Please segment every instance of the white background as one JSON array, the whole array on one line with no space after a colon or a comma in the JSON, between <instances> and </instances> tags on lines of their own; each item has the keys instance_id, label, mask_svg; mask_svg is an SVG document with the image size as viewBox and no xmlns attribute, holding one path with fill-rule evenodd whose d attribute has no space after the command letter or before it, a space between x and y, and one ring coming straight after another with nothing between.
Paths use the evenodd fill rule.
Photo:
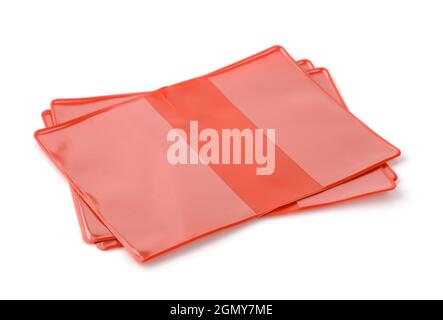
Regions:
<instances>
[{"instance_id":1,"label":"white background","mask_svg":"<svg viewBox=\"0 0 443 320\"><path fill-rule=\"evenodd\" d=\"M24 1L0 1L0 87L1 119L0 198L0 298L347 298L443 298L443 212L442 208L443 66L443 9L441 1L218 1ZM392 165L401 178L399 188L393 193L277 218L262 219L195 243L145 265L138 265L125 251L102 252L82 242L68 186L34 142L33 131L42 127L40 114L53 98L76 97L149 90L206 73L267 48L280 43L297 59L309 58L317 65L329 68L349 106L356 115L403 151L403 158Z\"/></svg>"}]
</instances>

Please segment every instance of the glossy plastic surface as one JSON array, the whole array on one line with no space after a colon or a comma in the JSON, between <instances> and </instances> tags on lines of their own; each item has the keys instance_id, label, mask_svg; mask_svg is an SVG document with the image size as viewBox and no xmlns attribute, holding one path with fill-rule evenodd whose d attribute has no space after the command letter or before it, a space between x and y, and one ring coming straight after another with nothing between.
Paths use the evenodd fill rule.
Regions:
<instances>
[{"instance_id":1,"label":"glossy plastic surface","mask_svg":"<svg viewBox=\"0 0 443 320\"><path fill-rule=\"evenodd\" d=\"M356 178L339 186L335 187L285 207L278 209L269 214L280 214L313 207L352 199L366 195L392 190L395 186L396 175L390 167L386 165L381 169L377 169L374 171L385 170L385 172L371 172ZM76 206L83 237L87 243L98 243L99 248L102 250L119 247L119 243L110 239L115 239L111 232L107 230L91 210L77 194L73 191L74 202ZM125 94L108 97L97 97L74 99L62 99L54 100L53 104L61 106L68 104L70 107L79 108L79 111L87 110L87 112L95 111L113 104L113 103L126 101L132 97L140 95L140 93ZM314 69L314 65L308 60L303 60L296 62L300 67L309 74L312 79L345 108L347 108L329 73L326 69L322 68ZM51 110L46 110L43 115L46 126L52 126L52 121ZM74 113L73 116L77 117L83 114Z\"/></svg>"},{"instance_id":2,"label":"glossy plastic surface","mask_svg":"<svg viewBox=\"0 0 443 320\"><path fill-rule=\"evenodd\" d=\"M83 240L87 243L92 244L104 242L100 247L100 249L105 250L105 248L114 248L115 246L107 240L116 240L115 237L96 216L90 208L77 193L71 185L71 191L74 205L80 227ZM46 127L50 127L54 126L51 110L45 110L42 114L42 118Z\"/></svg>"},{"instance_id":3,"label":"glossy plastic surface","mask_svg":"<svg viewBox=\"0 0 443 320\"><path fill-rule=\"evenodd\" d=\"M276 47L207 76L164 88L141 97L36 133L39 142L50 157L68 178L76 190L123 245L141 262L206 234L269 212L276 208L327 189L371 170L399 154L398 150L377 136L318 87L294 62L282 48ZM171 127L186 130L190 120L198 120L202 128L213 128L219 131L223 128L275 128L277 132L276 169L274 175L257 177L254 165L216 165L172 166L166 163L165 156L168 145L164 138ZM53 109L53 116L59 121L63 121L66 108Z\"/></svg>"}]
</instances>

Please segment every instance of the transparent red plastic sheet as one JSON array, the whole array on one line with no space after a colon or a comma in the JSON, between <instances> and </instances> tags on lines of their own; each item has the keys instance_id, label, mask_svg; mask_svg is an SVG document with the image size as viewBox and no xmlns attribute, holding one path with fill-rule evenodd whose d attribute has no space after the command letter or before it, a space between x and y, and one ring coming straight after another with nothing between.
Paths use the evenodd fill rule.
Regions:
<instances>
[{"instance_id":1,"label":"transparent red plastic sheet","mask_svg":"<svg viewBox=\"0 0 443 320\"><path fill-rule=\"evenodd\" d=\"M343 184L302 200L290 205L276 210L270 213L271 215L286 213L356 198L371 194L392 190L395 186L396 175L387 165L363 175ZM91 210L77 194L73 190L73 197L83 237L87 243L96 243L98 248L102 250L107 250L121 246L112 234L100 221ZM122 102L141 94L139 93L118 95L110 97L97 97L74 99L62 99L54 100L53 104L62 106L66 103L69 103L71 107L77 107L79 112L86 109L87 113L101 109L113 104L117 101ZM302 60L297 62L300 67L309 74L312 79L318 84L332 97L339 102L342 107L347 108L329 73L326 69L322 68L315 69L313 64L307 60ZM43 119L47 127L53 126L51 111L47 109L43 114ZM83 113L75 113L73 118L83 115Z\"/></svg>"},{"instance_id":2,"label":"transparent red plastic sheet","mask_svg":"<svg viewBox=\"0 0 443 320\"><path fill-rule=\"evenodd\" d=\"M49 156L70 181L76 191L120 242L140 261L144 261L204 235L267 213L277 208L320 192L374 169L399 154L398 150L375 134L344 109L304 73L281 47L275 47L215 73L161 89L134 99L70 121L68 108L52 108L53 116L57 122L68 121L52 128L38 131L35 136ZM275 147L276 166L273 176L256 176L257 165L238 165L198 164L190 166L172 166L164 160L169 146L165 138L171 128L180 128L189 134L188 124L198 119L201 129L210 128L219 133L225 128L251 129L274 128L278 134Z\"/></svg>"}]
</instances>

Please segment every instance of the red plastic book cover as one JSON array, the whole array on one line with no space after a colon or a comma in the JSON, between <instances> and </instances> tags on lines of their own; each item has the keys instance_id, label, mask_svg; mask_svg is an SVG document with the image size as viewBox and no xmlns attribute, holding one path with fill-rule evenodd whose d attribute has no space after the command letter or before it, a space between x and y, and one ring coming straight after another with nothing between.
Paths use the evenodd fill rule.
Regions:
<instances>
[{"instance_id":1,"label":"red plastic book cover","mask_svg":"<svg viewBox=\"0 0 443 320\"><path fill-rule=\"evenodd\" d=\"M156 91L70 121L65 122L63 112L67 109L52 110L56 120L63 124L36 132L36 138L53 161L66 176L80 196L121 243L140 261L144 261L207 234L268 213L278 208L330 188L376 168L399 154L398 150L374 133L311 80L282 48L276 47L217 72ZM245 148L238 148L229 144L230 138L239 135L245 139Z\"/></svg>"}]
</instances>

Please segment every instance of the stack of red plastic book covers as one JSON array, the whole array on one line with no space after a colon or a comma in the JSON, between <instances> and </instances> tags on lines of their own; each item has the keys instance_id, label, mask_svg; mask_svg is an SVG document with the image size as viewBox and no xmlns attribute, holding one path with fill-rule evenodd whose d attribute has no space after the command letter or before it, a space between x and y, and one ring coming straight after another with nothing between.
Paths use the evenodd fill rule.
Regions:
<instances>
[{"instance_id":1,"label":"stack of red plastic book covers","mask_svg":"<svg viewBox=\"0 0 443 320\"><path fill-rule=\"evenodd\" d=\"M309 208L326 205L395 189L397 177L387 162L401 154L399 150L373 131L349 111L327 70L315 67L309 60L295 61L282 47L276 46L206 75L148 92L73 99L56 99L42 115L46 128L36 131L35 137L43 150L69 182L84 241L105 250L122 246L137 260L143 262L207 235L259 217L290 213Z\"/></svg>"}]
</instances>

